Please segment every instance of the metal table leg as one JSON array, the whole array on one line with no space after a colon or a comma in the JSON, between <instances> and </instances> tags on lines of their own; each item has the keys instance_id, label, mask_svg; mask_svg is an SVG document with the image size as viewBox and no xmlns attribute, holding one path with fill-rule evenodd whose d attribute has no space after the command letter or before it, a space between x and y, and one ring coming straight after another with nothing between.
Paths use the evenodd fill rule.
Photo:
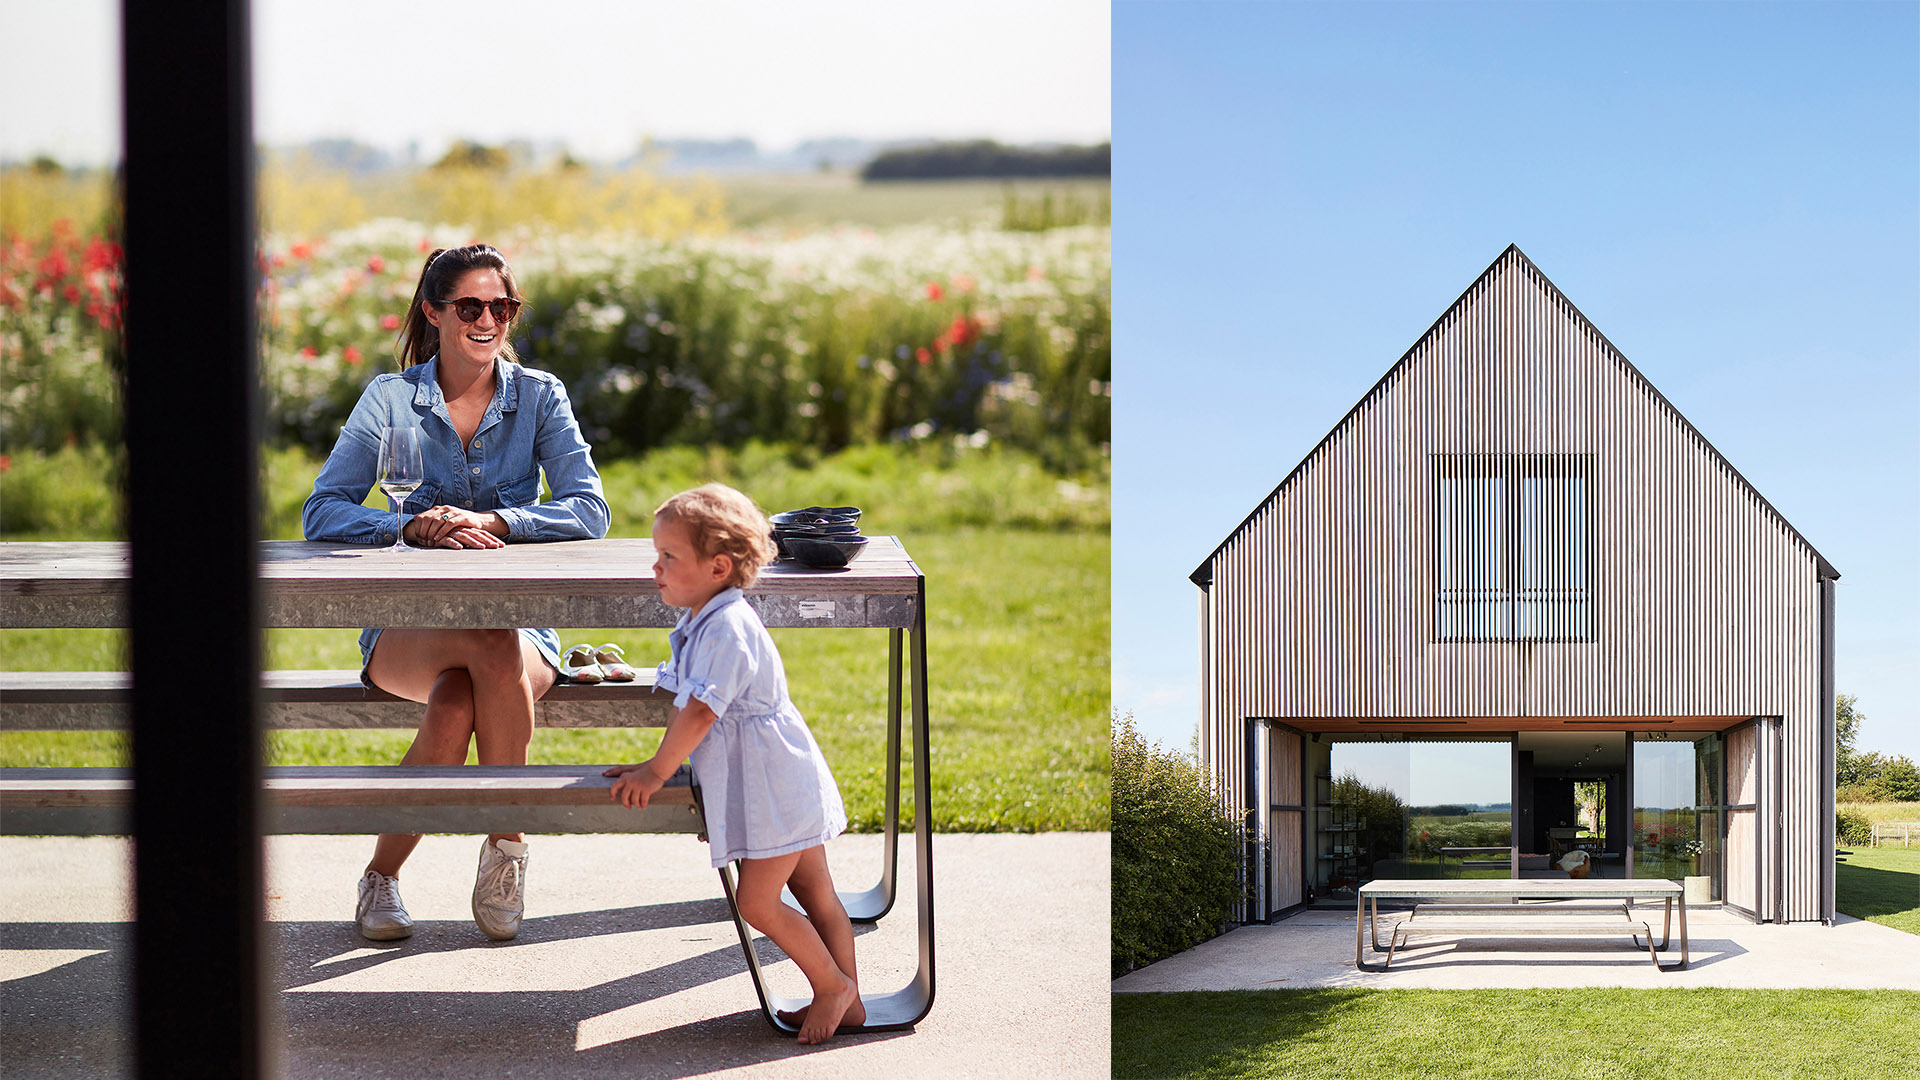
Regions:
<instances>
[{"instance_id":1,"label":"metal table leg","mask_svg":"<svg viewBox=\"0 0 1920 1080\"><path fill-rule=\"evenodd\" d=\"M865 890L840 892L839 897L852 922L874 923L890 911L896 895L901 771L902 671L903 666L902 629L894 628L889 631L889 677L887 722L886 781L882 865L878 882ZM916 717L918 716L920 697L916 695ZM920 763L916 750L916 769Z\"/></svg>"},{"instance_id":2,"label":"metal table leg","mask_svg":"<svg viewBox=\"0 0 1920 1080\"><path fill-rule=\"evenodd\" d=\"M1369 909L1366 896L1356 895L1356 968L1361 971L1374 972L1387 970L1384 966L1369 965L1365 960L1365 949L1370 937L1376 951L1388 951L1386 947L1381 946L1377 940L1378 900L1374 900L1371 906L1371 920L1368 916Z\"/></svg>"},{"instance_id":3,"label":"metal table leg","mask_svg":"<svg viewBox=\"0 0 1920 1080\"><path fill-rule=\"evenodd\" d=\"M1371 899L1370 909L1371 915L1369 922L1370 930L1370 938L1374 951L1379 952L1390 951L1394 935L1390 934L1390 943L1385 945L1378 941L1378 896Z\"/></svg>"},{"instance_id":4,"label":"metal table leg","mask_svg":"<svg viewBox=\"0 0 1920 1080\"><path fill-rule=\"evenodd\" d=\"M868 1013L865 1024L842 1027L841 1032L870 1032L910 1028L929 1013L934 997L934 946L931 841L930 727L927 694L924 587L922 582L916 624L911 640L915 817L914 825L918 899L918 967L912 979L901 989L885 993L860 995ZM777 1011L798 1009L808 1002L771 995L765 983L752 932L738 911L732 867L722 867L719 872L765 1020L782 1034L797 1034L797 1028L778 1019ZM897 820L899 754L890 752L889 834L882 883L856 896L871 896L884 888L888 908L892 902L894 843L891 827ZM898 664L893 672L893 731L889 745L898 749ZM893 631L893 657L899 658L899 631ZM886 912L884 907L867 921ZM848 894L841 894L843 904L848 902Z\"/></svg>"},{"instance_id":5,"label":"metal table leg","mask_svg":"<svg viewBox=\"0 0 1920 1080\"><path fill-rule=\"evenodd\" d=\"M1664 971L1682 970L1688 967L1690 961L1686 915L1686 904L1684 895L1678 897L1680 941L1681 957L1678 963L1669 965L1660 965L1660 969ZM1674 901L1669 897L1669 905Z\"/></svg>"}]
</instances>

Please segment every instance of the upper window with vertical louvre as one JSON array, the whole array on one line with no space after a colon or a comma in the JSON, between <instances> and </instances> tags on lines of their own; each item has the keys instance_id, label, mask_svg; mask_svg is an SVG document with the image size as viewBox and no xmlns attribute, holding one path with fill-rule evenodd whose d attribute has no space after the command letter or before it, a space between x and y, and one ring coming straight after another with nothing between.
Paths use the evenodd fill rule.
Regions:
<instances>
[{"instance_id":1,"label":"upper window with vertical louvre","mask_svg":"<svg viewBox=\"0 0 1920 1080\"><path fill-rule=\"evenodd\" d=\"M1434 458L1434 641L1592 641L1590 455L1445 455Z\"/></svg>"}]
</instances>

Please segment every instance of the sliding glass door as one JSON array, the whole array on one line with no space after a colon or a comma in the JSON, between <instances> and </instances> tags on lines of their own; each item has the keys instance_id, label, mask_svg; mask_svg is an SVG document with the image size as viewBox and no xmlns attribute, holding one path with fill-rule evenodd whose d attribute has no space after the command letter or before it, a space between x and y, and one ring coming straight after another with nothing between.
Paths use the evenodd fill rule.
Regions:
<instances>
[{"instance_id":1,"label":"sliding glass door","mask_svg":"<svg viewBox=\"0 0 1920 1080\"><path fill-rule=\"evenodd\" d=\"M1691 902L1725 899L1726 867L1722 840L1725 816L1723 738L1719 733L1657 732L1635 734L1634 759L1633 877L1660 878L1687 883Z\"/></svg>"},{"instance_id":2,"label":"sliding glass door","mask_svg":"<svg viewBox=\"0 0 1920 1080\"><path fill-rule=\"evenodd\" d=\"M1310 785L1309 877L1316 899L1351 900L1358 885L1379 878L1510 877L1512 864L1511 739L1503 735L1477 739L1323 734L1303 749Z\"/></svg>"}]
</instances>

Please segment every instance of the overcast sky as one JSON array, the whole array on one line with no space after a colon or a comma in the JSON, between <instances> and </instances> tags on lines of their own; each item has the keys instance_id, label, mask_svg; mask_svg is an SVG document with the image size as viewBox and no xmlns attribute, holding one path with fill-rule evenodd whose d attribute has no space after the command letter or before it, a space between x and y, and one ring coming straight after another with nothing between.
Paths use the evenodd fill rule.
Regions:
<instances>
[{"instance_id":1,"label":"overcast sky","mask_svg":"<svg viewBox=\"0 0 1920 1080\"><path fill-rule=\"evenodd\" d=\"M1103 142L1109 135L1109 16L1106 2L990 0L965 4L864 0L677 2L561 0L540 4L471 0L456 5L255 0L255 127L261 141L276 146L325 137L349 137L393 150L416 140L428 156L458 137L496 143L517 137L563 140L580 157L615 158L630 154L644 137L747 137L774 151L814 137L990 137L1006 142ZM69 163L99 163L118 154L118 5L110 0L0 0L6 59L0 66L0 158L46 153Z\"/></svg>"}]
</instances>

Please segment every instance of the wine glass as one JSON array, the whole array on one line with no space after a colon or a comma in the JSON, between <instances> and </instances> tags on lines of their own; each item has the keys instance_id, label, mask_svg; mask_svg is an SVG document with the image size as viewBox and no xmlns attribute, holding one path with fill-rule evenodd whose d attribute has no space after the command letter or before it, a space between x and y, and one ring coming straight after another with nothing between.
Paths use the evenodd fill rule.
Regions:
<instances>
[{"instance_id":1,"label":"wine glass","mask_svg":"<svg viewBox=\"0 0 1920 1080\"><path fill-rule=\"evenodd\" d=\"M413 426L385 427L382 432L378 464L378 485L392 502L396 516L396 540L394 545L386 550L397 552L413 549L405 541L400 516L404 501L425 482L419 429Z\"/></svg>"}]
</instances>

